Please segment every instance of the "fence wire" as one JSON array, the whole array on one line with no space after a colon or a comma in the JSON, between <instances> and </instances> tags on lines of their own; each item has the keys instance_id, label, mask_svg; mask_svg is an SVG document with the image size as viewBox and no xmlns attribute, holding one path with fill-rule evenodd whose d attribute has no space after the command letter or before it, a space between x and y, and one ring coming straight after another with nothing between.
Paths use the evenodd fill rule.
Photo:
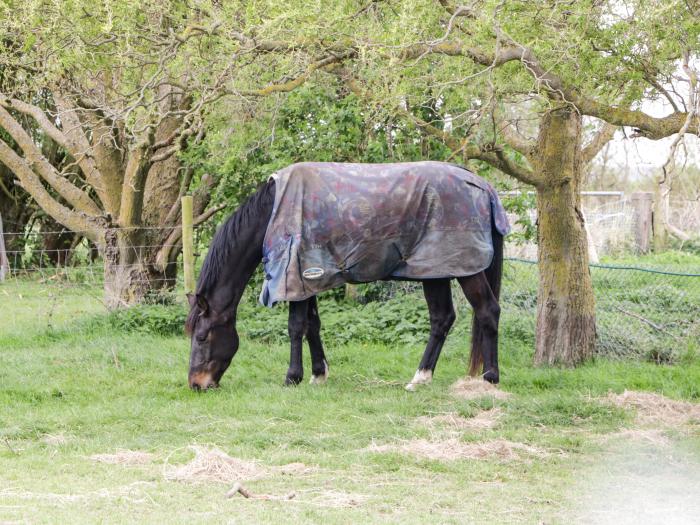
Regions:
<instances>
[{"instance_id":1,"label":"fence wire","mask_svg":"<svg viewBox=\"0 0 700 525\"><path fill-rule=\"evenodd\" d=\"M700 267L690 272L678 271L678 267L642 267L626 264L590 264L596 302L597 334L597 352L602 355L624 358L641 358L661 362L670 362L697 348L700 337ZM47 251L36 245L32 247L7 252L11 268L0 288L0 330L9 329L15 332L42 324L48 328L69 327L80 317L106 313L103 288L110 284L102 260L91 255L87 246L77 247L70 266L55 266L48 262ZM538 269L536 261L510 258L505 261L501 298L502 316L501 328L510 336L534 346L537 305ZM419 283L397 282L383 282L357 287L359 301L384 301L415 292L412 300L423 301ZM159 288L160 281L167 281L167 286L157 292L157 302L171 303L182 299L182 263L178 262L177 278L173 280L151 276L145 284ZM469 306L456 286L454 296L458 307L465 309ZM254 301L258 291L256 282L251 287L246 300Z\"/></svg>"},{"instance_id":2,"label":"fence wire","mask_svg":"<svg viewBox=\"0 0 700 525\"><path fill-rule=\"evenodd\" d=\"M595 294L597 337L596 350L598 354L615 357L635 357L661 362L670 362L697 348L700 337L700 273L687 273L661 268L652 268L624 265L590 264L590 270ZM512 327L518 327L525 336L533 335L537 309L538 268L536 262L518 259L510 259L505 262L501 302L505 317L504 323L510 323Z\"/></svg>"}]
</instances>

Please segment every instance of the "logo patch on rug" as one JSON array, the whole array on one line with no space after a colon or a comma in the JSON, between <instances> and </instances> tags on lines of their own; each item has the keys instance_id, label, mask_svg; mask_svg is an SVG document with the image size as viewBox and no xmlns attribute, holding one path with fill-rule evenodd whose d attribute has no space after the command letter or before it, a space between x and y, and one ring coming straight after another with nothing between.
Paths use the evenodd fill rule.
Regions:
<instances>
[{"instance_id":1,"label":"logo patch on rug","mask_svg":"<svg viewBox=\"0 0 700 525\"><path fill-rule=\"evenodd\" d=\"M306 279L311 280L318 279L323 276L325 272L322 268L315 267L311 267L303 271L302 276Z\"/></svg>"}]
</instances>

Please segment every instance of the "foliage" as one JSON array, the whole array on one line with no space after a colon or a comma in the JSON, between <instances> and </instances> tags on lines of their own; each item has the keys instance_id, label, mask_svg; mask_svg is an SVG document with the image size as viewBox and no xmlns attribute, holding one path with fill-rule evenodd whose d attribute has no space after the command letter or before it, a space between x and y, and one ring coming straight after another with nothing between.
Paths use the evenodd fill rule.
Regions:
<instances>
[{"instance_id":1,"label":"foliage","mask_svg":"<svg viewBox=\"0 0 700 525\"><path fill-rule=\"evenodd\" d=\"M198 173L216 173L221 181L216 199L220 202L239 203L274 172L292 163L305 161L366 162L410 161L427 159L446 160L450 151L437 140L425 137L411 125L392 121L388 115L368 109L355 95L344 90L331 76L323 85L311 85L300 87L283 99L263 102L264 106L252 117L237 124L237 133L230 133L230 119L213 116L209 122L212 130L203 144L184 157L186 163L196 166ZM227 115L226 104L222 104L222 111L216 115Z\"/></svg>"}]
</instances>

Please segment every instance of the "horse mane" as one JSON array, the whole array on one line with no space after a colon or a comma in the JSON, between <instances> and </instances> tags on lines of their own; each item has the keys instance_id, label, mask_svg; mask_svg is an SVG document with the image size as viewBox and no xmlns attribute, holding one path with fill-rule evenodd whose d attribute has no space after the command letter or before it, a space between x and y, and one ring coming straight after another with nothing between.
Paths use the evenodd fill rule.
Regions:
<instances>
[{"instance_id":1,"label":"horse mane","mask_svg":"<svg viewBox=\"0 0 700 525\"><path fill-rule=\"evenodd\" d=\"M251 228L274 196L273 190L275 181L271 179L263 185L252 195L219 227L214 236L202 266L196 289L196 295L206 296L218 284L222 271L229 262L230 256L235 250L240 233L246 228ZM186 333L192 333L197 319L201 313L200 307L195 303L191 308L185 324Z\"/></svg>"}]
</instances>

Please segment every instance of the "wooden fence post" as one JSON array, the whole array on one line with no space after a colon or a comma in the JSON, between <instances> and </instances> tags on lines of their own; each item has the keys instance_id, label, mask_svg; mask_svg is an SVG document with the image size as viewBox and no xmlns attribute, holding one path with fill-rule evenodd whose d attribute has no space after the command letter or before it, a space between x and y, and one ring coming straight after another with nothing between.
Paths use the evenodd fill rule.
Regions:
<instances>
[{"instance_id":1,"label":"wooden fence post","mask_svg":"<svg viewBox=\"0 0 700 525\"><path fill-rule=\"evenodd\" d=\"M9 261L7 257L5 248L3 232L2 216L0 214L0 281L4 281L6 273L9 273Z\"/></svg>"},{"instance_id":2,"label":"wooden fence post","mask_svg":"<svg viewBox=\"0 0 700 525\"><path fill-rule=\"evenodd\" d=\"M193 200L192 196L183 196L181 200L182 218L182 229L184 276L184 288L186 294L194 293L195 289L193 238Z\"/></svg>"},{"instance_id":3,"label":"wooden fence post","mask_svg":"<svg viewBox=\"0 0 700 525\"><path fill-rule=\"evenodd\" d=\"M652 192L633 192L630 198L630 202L634 210L634 220L635 242L637 250L641 253L649 253L652 236L652 214L654 201Z\"/></svg>"}]
</instances>

